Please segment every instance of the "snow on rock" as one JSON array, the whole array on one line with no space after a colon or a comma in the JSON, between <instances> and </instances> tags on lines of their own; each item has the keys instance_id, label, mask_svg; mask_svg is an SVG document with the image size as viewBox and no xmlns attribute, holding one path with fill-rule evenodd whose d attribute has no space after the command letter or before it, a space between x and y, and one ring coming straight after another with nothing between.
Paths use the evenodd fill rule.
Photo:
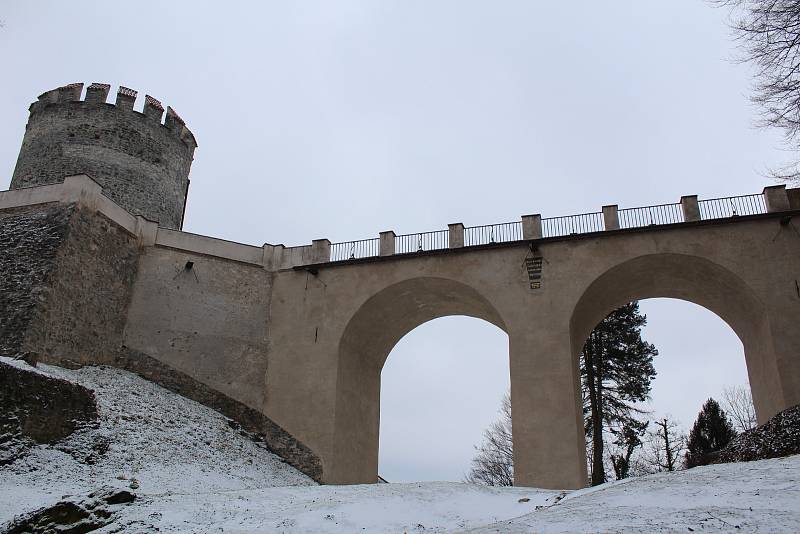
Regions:
<instances>
[{"instance_id":1,"label":"snow on rock","mask_svg":"<svg viewBox=\"0 0 800 534\"><path fill-rule=\"evenodd\" d=\"M27 455L11 464L0 467L0 524L21 513L52 504L68 495L89 493L101 486L132 489L138 494L156 494L193 491L198 493L292 485L316 485L313 481L238 431L234 423L211 409L173 393L126 371L103 367L86 367L74 371L40 364L38 372L72 381L94 391L100 417L99 427L80 430L54 445L35 445Z\"/></svg>"},{"instance_id":2,"label":"snow on rock","mask_svg":"<svg viewBox=\"0 0 800 534\"><path fill-rule=\"evenodd\" d=\"M747 461L780 457L795 454L800 454L800 404L781 412L774 416L764 424L740 434L723 450L716 454L712 455L712 463L733 462Z\"/></svg>"},{"instance_id":3,"label":"snow on rock","mask_svg":"<svg viewBox=\"0 0 800 534\"><path fill-rule=\"evenodd\" d=\"M54 444L80 429L93 427L97 424L98 414L94 395L90 390L77 384L41 373L24 361L1 358L0 363L0 445L0 465L10 464L23 457L34 444Z\"/></svg>"},{"instance_id":4,"label":"snow on rock","mask_svg":"<svg viewBox=\"0 0 800 534\"><path fill-rule=\"evenodd\" d=\"M60 501L53 505L17 517L13 523L7 528L6 534L53 533L57 532L72 533L76 534L94 531L116 520L116 509L135 500L135 496L128 491L104 488L89 495L84 499L77 502L69 501Z\"/></svg>"},{"instance_id":5,"label":"snow on rock","mask_svg":"<svg viewBox=\"0 0 800 534\"><path fill-rule=\"evenodd\" d=\"M669 532L748 532L779 533L800 532L800 455L787 458L708 466L670 473L662 473L624 480L574 492L555 505L510 521L501 522L473 530L477 533L497 533L536 532L542 534L568 533Z\"/></svg>"}]
</instances>

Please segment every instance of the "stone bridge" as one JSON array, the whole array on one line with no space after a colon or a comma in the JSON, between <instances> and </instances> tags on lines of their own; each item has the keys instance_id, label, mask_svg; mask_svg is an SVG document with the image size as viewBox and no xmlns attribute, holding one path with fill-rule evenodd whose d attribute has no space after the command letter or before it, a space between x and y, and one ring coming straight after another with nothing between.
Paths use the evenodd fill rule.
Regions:
<instances>
[{"instance_id":1,"label":"stone bridge","mask_svg":"<svg viewBox=\"0 0 800 534\"><path fill-rule=\"evenodd\" d=\"M703 306L720 316L741 339L759 421L800 402L800 192L775 185L756 195L699 201L691 195L674 204L628 209L606 206L598 213L546 219L534 214L512 223L468 228L456 223L444 231L404 235L385 232L377 239L334 244L320 239L305 247L249 246L164 228L115 206L89 178L78 176L56 185L0 193L0 210L56 202L75 202L114 222L137 241L135 280L127 293L121 332L111 333L123 346L156 359L266 415L315 452L323 466L324 483L369 483L377 480L381 369L395 344L416 326L441 316L464 315L486 320L508 333L516 484L553 488L580 488L587 483L578 355L590 331L608 313L630 300L663 297L682 299Z\"/></svg>"}]
</instances>

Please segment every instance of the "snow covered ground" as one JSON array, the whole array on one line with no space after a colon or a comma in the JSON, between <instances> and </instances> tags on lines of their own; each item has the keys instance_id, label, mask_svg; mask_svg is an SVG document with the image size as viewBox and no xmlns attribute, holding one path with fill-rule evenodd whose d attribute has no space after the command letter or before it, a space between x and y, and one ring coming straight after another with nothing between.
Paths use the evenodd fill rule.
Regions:
<instances>
[{"instance_id":1,"label":"snow covered ground","mask_svg":"<svg viewBox=\"0 0 800 534\"><path fill-rule=\"evenodd\" d=\"M81 430L54 446L37 446L24 458L0 468L0 524L17 513L55 502L63 496L90 492L102 485L128 489L132 486L136 494L197 491L206 492L293 485L316 485L313 481L232 428L227 418L208 408L125 371L109 368L87 367L74 371L40 364L37 371L76 382L94 391L100 416L100 428ZM103 448L106 443L109 449L103 454L95 453L95 464L87 464L84 460L94 448ZM1 358L4 362L28 369L33 369L22 362Z\"/></svg>"},{"instance_id":2,"label":"snow covered ground","mask_svg":"<svg viewBox=\"0 0 800 534\"><path fill-rule=\"evenodd\" d=\"M671 473L664 473L629 479L571 493L556 505L522 517L475 530L481 533L578 533L601 532L605 533L628 532L739 532L800 533L800 454L786 458L709 466Z\"/></svg>"},{"instance_id":3,"label":"snow covered ground","mask_svg":"<svg viewBox=\"0 0 800 534\"><path fill-rule=\"evenodd\" d=\"M220 532L241 534L258 532L325 533L381 532L392 533L440 533L464 530L533 511L537 505L552 504L561 493L523 488L494 489L450 482L429 482L425 483L270 488L257 490L146 496L126 508L121 522L133 526L124 532L152 532L156 526L160 532Z\"/></svg>"},{"instance_id":4,"label":"snow covered ground","mask_svg":"<svg viewBox=\"0 0 800 534\"><path fill-rule=\"evenodd\" d=\"M38 446L26 458L0 468L0 526L18 514L68 498L76 500L103 485L131 489L138 497L132 504L118 506L116 521L94 532L218 532L241 533L270 532L458 532L473 529L477 532L800 532L800 457L704 467L688 471L637 478L570 493L528 488L492 488L456 483L379 484L352 486L319 486L240 433L222 415L124 371L107 368L86 368L74 371L40 365L39 371L75 381L95 391L101 418L100 428L80 431L56 446ZM86 450L108 443L107 453L94 455L94 464L84 463Z\"/></svg>"}]
</instances>

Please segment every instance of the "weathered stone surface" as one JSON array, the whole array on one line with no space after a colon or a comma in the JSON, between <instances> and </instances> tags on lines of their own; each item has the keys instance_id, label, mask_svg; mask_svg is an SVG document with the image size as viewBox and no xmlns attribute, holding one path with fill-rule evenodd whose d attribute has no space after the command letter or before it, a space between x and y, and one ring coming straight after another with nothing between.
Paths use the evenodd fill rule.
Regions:
<instances>
[{"instance_id":1,"label":"weathered stone surface","mask_svg":"<svg viewBox=\"0 0 800 534\"><path fill-rule=\"evenodd\" d=\"M0 355L17 354L21 349L37 307L48 297L48 281L56 263L57 254L66 237L69 220L75 207L56 204L0 211Z\"/></svg>"},{"instance_id":2,"label":"weathered stone surface","mask_svg":"<svg viewBox=\"0 0 800 534\"><path fill-rule=\"evenodd\" d=\"M24 344L24 349L39 353L43 362L69 365L68 359L80 363L107 363L120 346L137 263L138 249L135 237L101 215L84 208L75 209L69 220L66 238L59 249L46 291L46 298L41 301Z\"/></svg>"},{"instance_id":3,"label":"weathered stone surface","mask_svg":"<svg viewBox=\"0 0 800 534\"><path fill-rule=\"evenodd\" d=\"M61 363L71 359L77 362L101 363L122 345L122 335L135 272L138 252L135 238L101 215L73 205L44 205L22 210L0 210L0 354L35 353L45 362Z\"/></svg>"},{"instance_id":4,"label":"weathered stone surface","mask_svg":"<svg viewBox=\"0 0 800 534\"><path fill-rule=\"evenodd\" d=\"M0 361L0 465L11 462L25 453L26 446L33 443L44 444L53 444L66 437L82 427L96 423L98 416L96 403L93 393L80 385L41 374L32 369L29 370Z\"/></svg>"},{"instance_id":5,"label":"weathered stone surface","mask_svg":"<svg viewBox=\"0 0 800 534\"><path fill-rule=\"evenodd\" d=\"M113 488L103 488L88 495L81 499L67 500L60 501L51 506L41 508L30 513L19 516L6 526L4 532L8 534L48 534L57 532L61 533L80 534L94 531L112 523L115 519L115 512L119 505L126 504L135 501L135 495L125 490L117 490Z\"/></svg>"},{"instance_id":6,"label":"weathered stone surface","mask_svg":"<svg viewBox=\"0 0 800 534\"><path fill-rule=\"evenodd\" d=\"M0 346L8 355L24 351L44 362L69 367L91 364L109 364L138 373L145 378L214 409L235 420L290 464L316 480L322 479L322 465L318 456L265 415L159 360L124 347L122 338L137 269L138 249L135 238L100 214L83 207L55 205L33 207L29 209L0 211L0 267L7 276L0 277ZM243 299L251 291L256 291L254 304L268 302L264 296L269 290L269 277L262 270L264 287L243 288ZM253 346L266 342L264 326L252 332ZM3 419L9 428L19 426L15 415ZM248 272L253 268L237 264ZM176 284L189 282L177 279ZM266 314L266 304L260 313Z\"/></svg>"},{"instance_id":7,"label":"weathered stone surface","mask_svg":"<svg viewBox=\"0 0 800 534\"><path fill-rule=\"evenodd\" d=\"M173 130L133 110L102 102L39 102L33 105L11 184L12 189L63 182L65 175L88 174L103 187L104 194L133 214L139 214L168 228L181 228L188 183L188 176L195 146L193 140L183 139Z\"/></svg>"}]
</instances>

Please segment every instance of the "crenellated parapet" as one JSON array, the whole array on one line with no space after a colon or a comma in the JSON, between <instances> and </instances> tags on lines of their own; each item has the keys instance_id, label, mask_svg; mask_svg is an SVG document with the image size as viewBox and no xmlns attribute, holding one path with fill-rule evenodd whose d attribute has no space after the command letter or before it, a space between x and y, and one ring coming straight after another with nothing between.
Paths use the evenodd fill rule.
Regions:
<instances>
[{"instance_id":1,"label":"crenellated parapet","mask_svg":"<svg viewBox=\"0 0 800 534\"><path fill-rule=\"evenodd\" d=\"M94 82L86 88L85 98L81 100L84 83L73 83L42 93L29 109L31 113L44 109L47 105L80 102L88 104L108 104L107 100L111 88L111 84L99 83ZM197 146L194 136L174 109L168 106L165 113L165 109L160 101L150 95L145 95L145 101L141 115L162 125L194 150ZM138 96L138 91L120 85L113 105L118 108L140 113L133 109Z\"/></svg>"},{"instance_id":2,"label":"crenellated parapet","mask_svg":"<svg viewBox=\"0 0 800 534\"><path fill-rule=\"evenodd\" d=\"M30 115L11 185L12 189L57 183L66 175L79 174L89 175L102 186L105 194L130 212L154 221L167 228L181 229L189 184L188 176L197 142L185 123L171 107L165 108L159 100L147 94L140 112L134 109L138 96L138 91L120 85L113 103L108 102L111 85L102 83L93 83L84 89L84 83L74 83L44 92L29 108Z\"/></svg>"}]
</instances>

